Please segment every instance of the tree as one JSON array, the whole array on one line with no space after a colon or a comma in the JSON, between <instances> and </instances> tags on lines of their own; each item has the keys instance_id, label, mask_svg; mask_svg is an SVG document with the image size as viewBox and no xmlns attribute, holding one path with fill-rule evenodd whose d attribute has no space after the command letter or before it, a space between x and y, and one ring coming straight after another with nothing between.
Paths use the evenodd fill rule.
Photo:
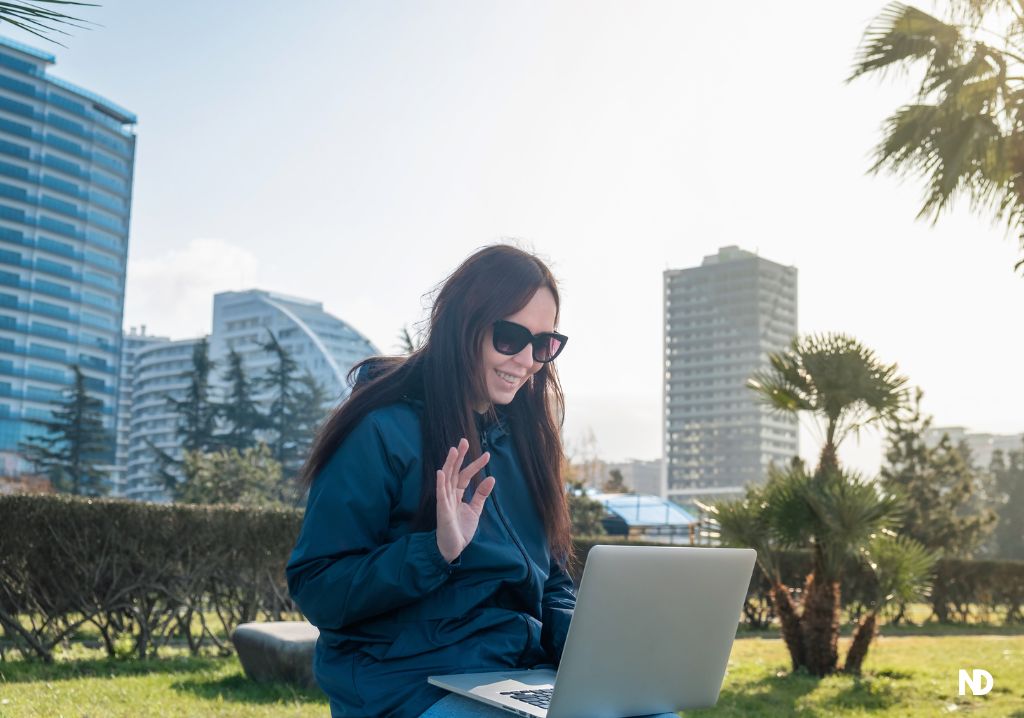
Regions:
<instances>
[{"instance_id":1,"label":"tree","mask_svg":"<svg viewBox=\"0 0 1024 718\"><path fill-rule=\"evenodd\" d=\"M56 26L63 25L82 27L79 23L84 21L79 18L45 7L37 7L41 4L60 5L72 5L86 7L95 7L99 5L71 0L33 0L29 2L17 0L9 0L0 5L0 22L6 22L41 38L62 45L47 34L50 33L69 34Z\"/></svg>"},{"instance_id":2,"label":"tree","mask_svg":"<svg viewBox=\"0 0 1024 718\"><path fill-rule=\"evenodd\" d=\"M899 588L906 596L925 590L927 573L906 571L894 574L892 564L870 561L873 541L898 527L901 511L900 499L879 489L876 483L856 474L833 469L809 474L798 459L792 465L783 469L772 466L765 485L748 485L744 498L716 504L712 511L720 526L723 543L756 548L758 563L770 582L769 597L775 607L794 671L802 668L819 677L838 670L840 587L843 572L852 560L867 559L879 583L899 580ZM783 550L810 548L812 567L803 587L802 598L798 603L782 579L780 557ZM848 653L844 670L856 673L876 632L877 614L892 593L888 590L878 595L876 603L861 619L854 633L855 651ZM887 548L886 559L916 567L915 557L926 550L911 538L902 538L896 546Z\"/></svg>"},{"instance_id":3,"label":"tree","mask_svg":"<svg viewBox=\"0 0 1024 718\"><path fill-rule=\"evenodd\" d=\"M30 424L44 428L45 434L30 436L19 447L25 457L38 471L47 475L56 490L73 494L97 496L105 494L108 489L105 483L107 472L100 468L100 464L109 463L114 441L112 433L102 425L102 401L87 394L86 379L78 365L70 365L74 375L73 385L65 392L64 399L52 413L52 420L28 420Z\"/></svg>"},{"instance_id":4,"label":"tree","mask_svg":"<svg viewBox=\"0 0 1024 718\"><path fill-rule=\"evenodd\" d=\"M598 536L606 534L602 520L606 513L603 504L587 496L585 484L579 479L579 469L571 463L571 457L563 457L561 474L567 486L567 500L573 536Z\"/></svg>"},{"instance_id":5,"label":"tree","mask_svg":"<svg viewBox=\"0 0 1024 718\"><path fill-rule=\"evenodd\" d=\"M262 347L276 359L259 382L260 387L269 393L270 403L266 417L266 425L269 431L269 444L273 456L282 466L286 483L282 488L283 494L292 495L294 484L289 478L298 471L310 447L315 430L326 414L327 395L325 390L308 371L300 376L298 364L268 329L269 339Z\"/></svg>"},{"instance_id":6,"label":"tree","mask_svg":"<svg viewBox=\"0 0 1024 718\"><path fill-rule=\"evenodd\" d=\"M823 443L819 459L819 469L838 469L837 446L851 433L858 433L865 426L892 420L906 403L906 378L898 374L897 364L884 365L872 351L853 338L838 332L796 337L786 351L768 355L770 369L754 373L748 384L766 404L783 413L792 414L809 413L824 426Z\"/></svg>"},{"instance_id":7,"label":"tree","mask_svg":"<svg viewBox=\"0 0 1024 718\"><path fill-rule=\"evenodd\" d=\"M326 408L328 401L326 389L307 371L299 379L300 388L296 395L292 421L296 429L296 442L295 463L286 467L291 474L297 472L311 448L317 429L326 416Z\"/></svg>"},{"instance_id":8,"label":"tree","mask_svg":"<svg viewBox=\"0 0 1024 718\"><path fill-rule=\"evenodd\" d=\"M272 457L269 449L264 443L254 448L247 448L240 452L233 448L207 453L199 451L186 451L184 458L184 479L174 487L173 492L176 501L199 504L234 504L257 507L278 506L284 505L280 500L281 466Z\"/></svg>"},{"instance_id":9,"label":"tree","mask_svg":"<svg viewBox=\"0 0 1024 718\"><path fill-rule=\"evenodd\" d=\"M602 486L602 491L606 493L628 493L633 490L627 485L626 485L622 474L620 470L616 468L609 471L609 477Z\"/></svg>"},{"instance_id":10,"label":"tree","mask_svg":"<svg viewBox=\"0 0 1024 718\"><path fill-rule=\"evenodd\" d=\"M919 600L927 594L927 586L939 556L937 552L930 551L919 542L904 536L892 536L882 533L873 536L864 552L864 557L872 568L875 579L875 600L865 615L860 619L844 665L844 672L859 675L871 642L877 633L877 620L881 610L890 602L895 601L903 605Z\"/></svg>"},{"instance_id":11,"label":"tree","mask_svg":"<svg viewBox=\"0 0 1024 718\"><path fill-rule=\"evenodd\" d=\"M180 376L189 378L190 382L183 399L177 399L169 395L165 397L172 409L178 416L176 432L184 451L209 451L217 448L219 441L216 436L217 420L221 408L213 399L210 388L210 375L215 366L209 355L209 346L207 338L203 337L193 348L191 369Z\"/></svg>"},{"instance_id":12,"label":"tree","mask_svg":"<svg viewBox=\"0 0 1024 718\"><path fill-rule=\"evenodd\" d=\"M209 341L204 337L193 348L191 369L181 373L178 377L190 379L183 399L178 399L168 393L163 396L170 409L177 416L175 432L180 447L185 451L213 451L220 445L216 436L217 418L222 408L213 400L210 388L210 375L215 365L209 356ZM182 480L184 459L176 456L147 439L147 445L156 458L156 476L173 495L176 484Z\"/></svg>"},{"instance_id":13,"label":"tree","mask_svg":"<svg viewBox=\"0 0 1024 718\"><path fill-rule=\"evenodd\" d=\"M995 222L1005 222L1008 229L1017 233L1020 246L1024 252L1024 154L1019 150L1024 140L1024 7L1016 0L969 0L949 3L950 15L946 22L915 7L896 2L889 4L866 30L849 81L862 76L924 64L924 73L914 99L887 118L871 172L887 171L897 176L918 178L926 185L925 200L917 218L931 217L933 224L956 196L966 197L973 211L990 215ZM1014 268L1024 267L1024 255Z\"/></svg>"},{"instance_id":14,"label":"tree","mask_svg":"<svg viewBox=\"0 0 1024 718\"><path fill-rule=\"evenodd\" d=\"M948 435L943 435L937 446L929 447L923 438L933 419L921 414L920 403L923 393L919 389L915 395L913 407L907 416L898 418L890 423L885 463L880 474L881 483L888 491L901 494L905 499L906 512L901 533L916 539L928 549L939 551L949 556L968 557L980 546L994 525L996 518L993 512L978 505L980 478L972 467L963 447L953 445Z\"/></svg>"},{"instance_id":15,"label":"tree","mask_svg":"<svg viewBox=\"0 0 1024 718\"><path fill-rule=\"evenodd\" d=\"M254 387L245 370L242 355L232 348L228 357L228 367L223 379L229 388L224 402L220 408L220 416L224 425L217 438L219 443L226 448L234 448L240 451L258 445L257 433L266 428L267 423L254 396Z\"/></svg>"},{"instance_id":16,"label":"tree","mask_svg":"<svg viewBox=\"0 0 1024 718\"><path fill-rule=\"evenodd\" d=\"M833 673L838 667L839 614L842 571L845 560L860 551L872 534L897 522L898 502L855 474L841 471L837 451L842 439L865 426L892 418L905 403L905 377L898 375L896 364L884 365L873 353L854 339L839 333L796 337L787 351L768 355L769 369L755 373L747 384L769 405L782 413L810 413L823 427L823 445L815 472L808 474L799 460L785 471L771 468L765 488L748 487L746 498L715 506L724 539L759 549L759 561L773 582L772 595L795 670L802 667L818 677ZM809 547L813 566L805 582L799 606L795 604L772 556L784 547Z\"/></svg>"},{"instance_id":17,"label":"tree","mask_svg":"<svg viewBox=\"0 0 1024 718\"><path fill-rule=\"evenodd\" d=\"M995 531L995 537L997 552L1003 558L1024 560L1024 445L1021 450L1008 452L1008 456L997 450L993 454L990 469L995 480L997 523Z\"/></svg>"},{"instance_id":18,"label":"tree","mask_svg":"<svg viewBox=\"0 0 1024 718\"><path fill-rule=\"evenodd\" d=\"M270 393L270 403L266 417L267 426L271 433L269 444L274 459L284 466L294 463L299 439L299 431L292 423L294 409L298 402L299 383L298 378L298 364L291 355L280 343L272 331L268 329L268 340L261 345L264 350L272 354L274 362L267 370L265 375L258 380L260 388Z\"/></svg>"},{"instance_id":19,"label":"tree","mask_svg":"<svg viewBox=\"0 0 1024 718\"><path fill-rule=\"evenodd\" d=\"M417 336L415 341L409 331L408 326L403 326L399 334L399 348L402 354L409 355L422 347L423 343L422 336Z\"/></svg>"}]
</instances>

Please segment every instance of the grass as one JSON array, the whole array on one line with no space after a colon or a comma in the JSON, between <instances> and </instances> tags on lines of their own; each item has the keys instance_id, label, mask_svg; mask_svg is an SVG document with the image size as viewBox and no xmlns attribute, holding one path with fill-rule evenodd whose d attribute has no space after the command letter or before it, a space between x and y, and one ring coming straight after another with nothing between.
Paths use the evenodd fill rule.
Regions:
<instances>
[{"instance_id":1,"label":"grass","mask_svg":"<svg viewBox=\"0 0 1024 718\"><path fill-rule=\"evenodd\" d=\"M921 718L948 715L992 716L1024 718L1024 635L990 635L902 636L879 637L870 649L862 678L839 675L820 680L808 676L789 673L788 655L781 639L747 638L736 641L717 708L688 712L684 715L732 718L763 716L792 716L800 718L871 716L881 718ZM994 676L994 688L987 696L958 696L958 669L984 668ZM844 656L849 640L840 640L840 656Z\"/></svg>"},{"instance_id":2,"label":"grass","mask_svg":"<svg viewBox=\"0 0 1024 718\"><path fill-rule=\"evenodd\" d=\"M884 636L871 647L863 678L835 676L820 681L804 675L789 675L786 649L778 638L744 637L736 641L718 707L685 715L730 718L763 716L924 718L951 714L1024 718L1024 635L953 635L945 636ZM326 699L317 691L304 691L283 685L257 685L246 679L236 657L189 657L180 649L163 649L159 660L107 660L101 652L75 645L51 665L13 659L0 663L0 717L9 718L28 716L78 718L156 716L195 718L268 716L324 718L327 714ZM984 668L994 675L995 688L986 697L957 696L957 675L960 668Z\"/></svg>"},{"instance_id":3,"label":"grass","mask_svg":"<svg viewBox=\"0 0 1024 718\"><path fill-rule=\"evenodd\" d=\"M165 649L159 659L140 660L110 660L99 652L77 646L50 665L35 662L9 661L0 664L0 717L92 718L152 716L172 718L245 716L324 717L327 713L326 698L317 690L302 690L286 685L258 685L246 678L236 657L192 657L180 649Z\"/></svg>"}]
</instances>

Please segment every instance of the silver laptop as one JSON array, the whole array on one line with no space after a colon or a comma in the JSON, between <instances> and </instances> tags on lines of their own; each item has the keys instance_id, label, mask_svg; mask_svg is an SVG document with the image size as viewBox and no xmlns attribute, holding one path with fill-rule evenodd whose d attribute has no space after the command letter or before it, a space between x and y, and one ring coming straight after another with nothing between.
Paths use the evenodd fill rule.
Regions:
<instances>
[{"instance_id":1,"label":"silver laptop","mask_svg":"<svg viewBox=\"0 0 1024 718\"><path fill-rule=\"evenodd\" d=\"M427 679L433 685L520 715L553 718L619 718L713 706L717 701L755 560L755 550L743 549L598 545L590 549L578 592L577 601L557 675L554 670L509 671L432 676Z\"/></svg>"}]
</instances>

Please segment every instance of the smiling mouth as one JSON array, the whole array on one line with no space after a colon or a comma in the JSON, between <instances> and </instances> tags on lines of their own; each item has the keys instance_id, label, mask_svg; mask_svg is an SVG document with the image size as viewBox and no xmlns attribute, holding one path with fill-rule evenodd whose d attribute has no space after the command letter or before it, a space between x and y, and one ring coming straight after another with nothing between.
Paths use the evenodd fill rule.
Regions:
<instances>
[{"instance_id":1,"label":"smiling mouth","mask_svg":"<svg viewBox=\"0 0 1024 718\"><path fill-rule=\"evenodd\" d=\"M519 382L522 378L501 371L499 370L495 370L495 373L506 383L511 386L512 386Z\"/></svg>"}]
</instances>

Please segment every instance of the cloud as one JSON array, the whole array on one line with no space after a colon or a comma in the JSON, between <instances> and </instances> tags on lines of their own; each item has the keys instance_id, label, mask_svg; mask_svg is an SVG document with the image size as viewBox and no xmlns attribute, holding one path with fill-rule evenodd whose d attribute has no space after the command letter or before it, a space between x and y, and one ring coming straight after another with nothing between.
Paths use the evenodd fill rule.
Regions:
<instances>
[{"instance_id":1,"label":"cloud","mask_svg":"<svg viewBox=\"0 0 1024 718\"><path fill-rule=\"evenodd\" d=\"M251 252L220 239L191 239L184 248L176 248L155 256L133 259L128 262L124 328L146 325L146 334L166 336L176 339L194 337L210 333L212 321L213 295L217 292L257 288L258 260Z\"/></svg>"}]
</instances>

